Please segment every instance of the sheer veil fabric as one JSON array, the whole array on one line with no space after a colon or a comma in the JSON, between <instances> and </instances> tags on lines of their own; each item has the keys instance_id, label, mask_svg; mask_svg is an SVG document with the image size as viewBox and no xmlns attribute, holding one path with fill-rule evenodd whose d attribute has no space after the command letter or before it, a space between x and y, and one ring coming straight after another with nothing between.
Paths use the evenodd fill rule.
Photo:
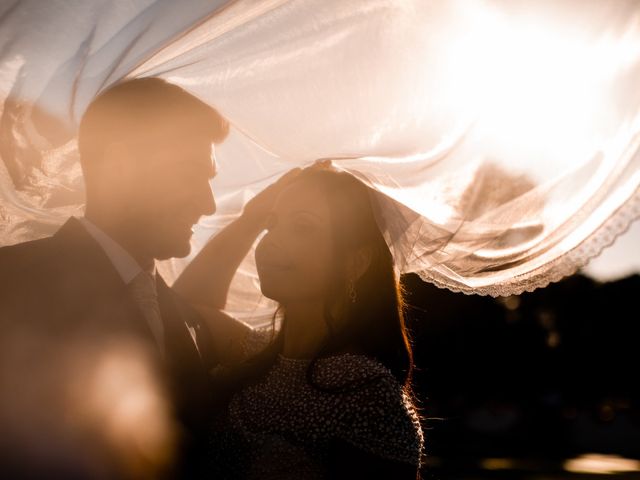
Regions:
<instances>
[{"instance_id":1,"label":"sheer veil fabric","mask_svg":"<svg viewBox=\"0 0 640 480\"><path fill-rule=\"evenodd\" d=\"M3 0L0 4L0 245L7 245L48 235L70 215L81 215L84 198L75 135L81 113L100 91L125 77L160 76L215 106L232 122L231 136L216 151L220 174L211 182L218 202L218 214L202 220L194 235L192 256L218 230L238 215L247 200L292 167L309 165L318 158L332 158L334 165L361 178L375 190L375 209L400 272L415 272L438 286L467 293L509 295L544 286L578 270L640 217L640 2L629 0L606 2L574 0L555 1L297 0L133 0L128 2L101 0ZM249 254L234 280L227 309L257 324L272 312L272 305L260 296L253 260ZM190 258L168 261L161 267L170 279L178 274Z\"/></svg>"}]
</instances>

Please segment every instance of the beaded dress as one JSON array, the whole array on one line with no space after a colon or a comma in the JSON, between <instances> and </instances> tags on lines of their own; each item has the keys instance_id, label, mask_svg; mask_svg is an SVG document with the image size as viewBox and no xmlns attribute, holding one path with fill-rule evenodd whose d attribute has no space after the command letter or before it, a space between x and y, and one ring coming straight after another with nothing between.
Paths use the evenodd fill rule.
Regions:
<instances>
[{"instance_id":1,"label":"beaded dress","mask_svg":"<svg viewBox=\"0 0 640 480\"><path fill-rule=\"evenodd\" d=\"M362 355L342 354L321 359L313 366L313 386L308 382L307 371L310 361L279 356L268 372L256 383L246 387L233 396L229 405L225 427L217 431L212 441L211 471L215 478L270 479L327 479L330 447L333 442L342 442L377 457L418 467L423 445L423 436L418 417L411 403L390 370L375 360Z\"/></svg>"}]
</instances>

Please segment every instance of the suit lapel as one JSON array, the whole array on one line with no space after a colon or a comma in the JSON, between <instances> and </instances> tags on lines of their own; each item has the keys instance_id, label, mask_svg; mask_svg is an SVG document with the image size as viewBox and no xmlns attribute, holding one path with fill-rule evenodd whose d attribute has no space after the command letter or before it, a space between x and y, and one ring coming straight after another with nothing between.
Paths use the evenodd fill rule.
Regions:
<instances>
[{"instance_id":1,"label":"suit lapel","mask_svg":"<svg viewBox=\"0 0 640 480\"><path fill-rule=\"evenodd\" d=\"M54 255L65 260L62 263L64 271L56 276L57 285L53 296L56 303L63 297L66 306L64 316L68 318L75 318L88 323L87 327L102 327L133 332L156 345L152 332L143 314L130 296L127 287L102 248L91 236L77 219L71 217L53 237ZM169 288L161 277L157 275L158 299L164 326L168 360L189 369L208 370L212 365L213 352L212 344L205 326L197 313L184 302ZM200 330L198 337L199 353L194 344L186 325L191 325Z\"/></svg>"},{"instance_id":2,"label":"suit lapel","mask_svg":"<svg viewBox=\"0 0 640 480\"><path fill-rule=\"evenodd\" d=\"M160 276L161 275L157 275L157 287L159 304L165 330L165 344L168 360L184 365L196 366L202 370L202 360L189 331L187 327L190 323L189 318L184 315L184 310L175 295Z\"/></svg>"},{"instance_id":3,"label":"suit lapel","mask_svg":"<svg viewBox=\"0 0 640 480\"><path fill-rule=\"evenodd\" d=\"M101 331L101 327L106 326L108 331L114 328L120 328L150 342L157 351L157 345L145 318L128 294L126 286L102 249L77 220L71 219L56 233L54 240L59 250L56 254L68 259L61 262L65 270L63 282L68 283L55 291L54 298L59 298L63 291L72 292L65 301L75 308L74 315L67 314L68 318L82 318L97 326L94 330ZM212 408L212 387L208 374L209 360L202 361L185 324L202 325L198 315L170 289L158 274L157 279L158 302L165 331L165 378L171 391L177 416L192 434L208 426L207 420ZM203 358L211 358L210 340L202 342Z\"/></svg>"},{"instance_id":4,"label":"suit lapel","mask_svg":"<svg viewBox=\"0 0 640 480\"><path fill-rule=\"evenodd\" d=\"M54 244L58 255L65 259L64 265L65 273L59 276L61 284L57 288L60 297L70 297L65 300L73 316L91 326L111 330L122 330L152 341L153 336L142 313L130 297L125 284L102 248L89 234L77 219L71 217L54 236Z\"/></svg>"},{"instance_id":5,"label":"suit lapel","mask_svg":"<svg viewBox=\"0 0 640 480\"><path fill-rule=\"evenodd\" d=\"M165 331L165 347L167 364L170 372L173 388L174 400L178 410L178 416L193 431L204 428L208 425L206 419L210 415L212 407L212 387L208 373L208 367L201 357L186 326L194 321L193 317L188 314L189 308L164 282L158 275L157 282L158 298Z\"/></svg>"},{"instance_id":6,"label":"suit lapel","mask_svg":"<svg viewBox=\"0 0 640 480\"><path fill-rule=\"evenodd\" d=\"M215 355L213 343L210 337L210 331L199 314L178 295L170 288L166 284L162 278L158 275L158 289L159 299L162 309L164 304L167 311L176 321L189 338L190 345L193 345L193 340L187 326L193 328L196 335L197 351L194 345L194 350L198 356L200 362L207 371L215 364Z\"/></svg>"}]
</instances>

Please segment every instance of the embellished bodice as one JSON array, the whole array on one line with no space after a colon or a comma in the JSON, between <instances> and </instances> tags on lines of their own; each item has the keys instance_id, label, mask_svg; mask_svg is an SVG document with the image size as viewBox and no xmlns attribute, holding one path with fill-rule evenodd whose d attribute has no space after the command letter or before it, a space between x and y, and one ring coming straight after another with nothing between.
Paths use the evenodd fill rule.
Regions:
<instances>
[{"instance_id":1,"label":"embellished bodice","mask_svg":"<svg viewBox=\"0 0 640 480\"><path fill-rule=\"evenodd\" d=\"M378 362L362 355L343 354L317 360L308 376L310 361L279 356L273 366L261 380L235 394L229 406L228 428L217 441L236 453L230 452L221 462L233 465L229 455L236 458L244 471L238 478L299 478L323 478L327 452L332 441L344 442L365 452L386 459L415 465L419 463L423 439L418 417L411 403L390 371Z\"/></svg>"}]
</instances>

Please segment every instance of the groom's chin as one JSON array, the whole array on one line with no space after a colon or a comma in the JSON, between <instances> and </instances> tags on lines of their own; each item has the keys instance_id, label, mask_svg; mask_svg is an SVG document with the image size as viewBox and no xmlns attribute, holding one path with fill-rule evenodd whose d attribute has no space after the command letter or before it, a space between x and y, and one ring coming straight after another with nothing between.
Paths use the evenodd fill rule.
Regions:
<instances>
[{"instance_id":1,"label":"groom's chin","mask_svg":"<svg viewBox=\"0 0 640 480\"><path fill-rule=\"evenodd\" d=\"M188 256L191 252L192 248L191 243L193 232L189 226L182 226L179 228L166 228L170 226L165 224L165 229L157 232L156 241L156 259L163 260L173 258L182 258Z\"/></svg>"},{"instance_id":2,"label":"groom's chin","mask_svg":"<svg viewBox=\"0 0 640 480\"><path fill-rule=\"evenodd\" d=\"M191 252L191 244L189 241L183 242L176 242L170 245L166 245L158 249L155 256L156 260L165 260L173 258L182 258L188 256Z\"/></svg>"}]
</instances>

